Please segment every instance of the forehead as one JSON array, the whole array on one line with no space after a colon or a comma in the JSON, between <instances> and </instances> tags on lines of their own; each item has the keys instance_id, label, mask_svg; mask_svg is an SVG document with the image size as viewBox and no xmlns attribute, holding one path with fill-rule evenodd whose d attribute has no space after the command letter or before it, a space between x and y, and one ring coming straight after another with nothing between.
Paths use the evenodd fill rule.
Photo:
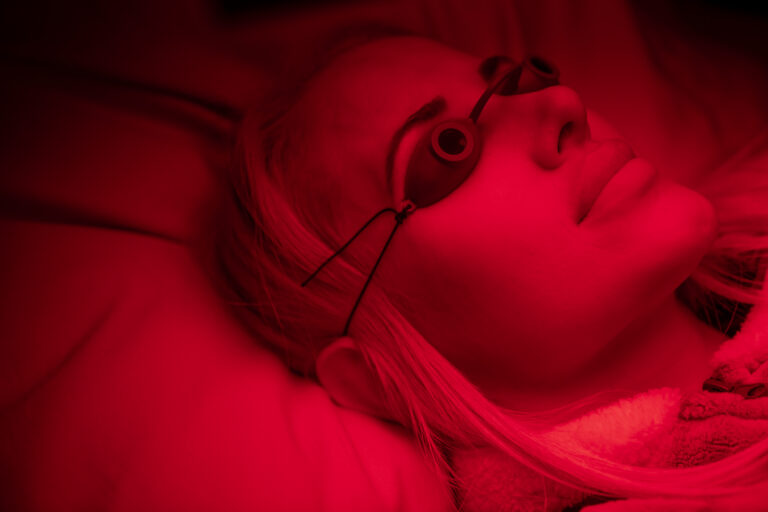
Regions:
<instances>
[{"instance_id":1,"label":"forehead","mask_svg":"<svg viewBox=\"0 0 768 512\"><path fill-rule=\"evenodd\" d=\"M446 98L449 109L442 115L466 116L486 86L477 71L479 59L428 40L410 37L383 39L357 47L338 57L310 81L294 113L298 115L302 144L297 168L305 169L302 183L317 195L334 195L340 204L354 201L360 207L370 208L371 201L386 200L389 183L386 161L393 136L411 114L438 95Z\"/></svg>"},{"instance_id":2,"label":"forehead","mask_svg":"<svg viewBox=\"0 0 768 512\"><path fill-rule=\"evenodd\" d=\"M480 60L469 55L452 49L430 40L416 37L392 37L365 44L343 54L313 79L307 99L316 107L317 113L334 119L339 129L349 122L353 127L359 125L359 119L375 115L379 123L402 122L407 116L437 94L460 97L467 89L483 88L476 70Z\"/></svg>"}]
</instances>

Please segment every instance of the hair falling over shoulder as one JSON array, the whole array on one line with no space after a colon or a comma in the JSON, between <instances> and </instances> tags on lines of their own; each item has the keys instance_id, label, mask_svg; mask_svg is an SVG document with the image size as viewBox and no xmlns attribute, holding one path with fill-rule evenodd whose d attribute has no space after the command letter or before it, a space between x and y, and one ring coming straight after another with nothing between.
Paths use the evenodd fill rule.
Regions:
<instances>
[{"instance_id":1,"label":"hair falling over shoulder","mask_svg":"<svg viewBox=\"0 0 768 512\"><path fill-rule=\"evenodd\" d=\"M222 209L217 255L228 301L256 338L280 354L293 370L312 377L316 354L336 335L347 314L347 305L366 275L366 269L342 257L317 277L312 287L301 287L300 282L344 241L331 225L318 224L307 196L293 188L300 123L292 113L289 102L280 102L273 113L253 112L242 123L234 164L229 171L229 196ZM768 439L716 463L684 469L665 469L628 466L597 457L572 446L543 440L525 414L502 410L489 401L406 321L374 280L356 316L353 336L382 387L391 416L411 430L438 471L452 475L446 456L456 446L490 446L560 483L591 493L621 497L710 497L714 500L747 490L765 496L768 476ZM710 176L700 188L718 207L721 231L711 251L681 290L681 295L695 311L707 310L726 300L750 304L758 302L768 254L768 161L761 165L749 158L760 149L768 151L768 140L761 140L748 152L736 156Z\"/></svg>"},{"instance_id":2,"label":"hair falling over shoulder","mask_svg":"<svg viewBox=\"0 0 768 512\"><path fill-rule=\"evenodd\" d=\"M768 171L768 131L763 131L716 169L708 173L697 189L714 204L719 220L719 232L714 244L691 276L678 290L678 296L703 320L730 336L736 333L752 305L768 301L768 294L762 292L768 267Z\"/></svg>"}]
</instances>

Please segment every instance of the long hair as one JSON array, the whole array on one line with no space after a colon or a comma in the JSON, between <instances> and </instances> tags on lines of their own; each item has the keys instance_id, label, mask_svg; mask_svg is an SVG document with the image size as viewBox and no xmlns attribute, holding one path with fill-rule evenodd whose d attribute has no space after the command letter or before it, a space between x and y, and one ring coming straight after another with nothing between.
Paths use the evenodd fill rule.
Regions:
<instances>
[{"instance_id":1,"label":"long hair","mask_svg":"<svg viewBox=\"0 0 768 512\"><path fill-rule=\"evenodd\" d=\"M218 258L229 300L238 315L258 339L281 355L292 370L312 378L316 356L337 334L349 311L350 297L354 297L367 274L367 262L342 256L315 278L311 287L301 287L301 281L347 239L348 234L337 232L331 212L318 221L319 199L300 187L300 160L303 119L292 106L296 90L289 98L272 102L269 111L253 110L243 121L229 178L229 196L225 202L217 246ZM412 432L437 470L451 474L445 455L452 447L489 445L528 467L563 484L589 493L623 497L720 497L754 488L768 476L768 439L713 464L685 469L644 468L620 464L583 451L579 447L542 438L526 414L503 410L488 400L407 321L383 290L383 285L374 278L356 315L354 337L372 372L379 378L389 414ZM740 155L717 172L702 187L720 210L721 231L711 251L684 286L688 293L682 294L695 310L711 303L713 297L745 303L760 302L761 259L768 253L768 179L756 171L736 166L736 159L746 160L746 155ZM748 277L737 263L743 263L753 271Z\"/></svg>"},{"instance_id":2,"label":"long hair","mask_svg":"<svg viewBox=\"0 0 768 512\"><path fill-rule=\"evenodd\" d=\"M677 291L677 295L703 320L729 335L735 334L753 304L765 302L768 291L763 291L768 261L768 157L768 131L762 131L715 169L707 174L696 188L714 204L719 220L719 233L712 246L693 273Z\"/></svg>"}]
</instances>

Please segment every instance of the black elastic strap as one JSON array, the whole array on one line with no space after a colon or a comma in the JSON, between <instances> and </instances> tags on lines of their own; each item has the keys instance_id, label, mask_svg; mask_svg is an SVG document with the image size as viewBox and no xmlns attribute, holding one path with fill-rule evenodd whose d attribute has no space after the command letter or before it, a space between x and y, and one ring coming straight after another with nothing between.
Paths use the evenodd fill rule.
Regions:
<instances>
[{"instance_id":1,"label":"black elastic strap","mask_svg":"<svg viewBox=\"0 0 768 512\"><path fill-rule=\"evenodd\" d=\"M518 65L499 76L495 81L490 83L484 92L474 106L468 117L472 122L476 124L481 113L486 104L493 94L503 85L510 88L516 88L522 72L522 65Z\"/></svg>"},{"instance_id":2,"label":"black elastic strap","mask_svg":"<svg viewBox=\"0 0 768 512\"><path fill-rule=\"evenodd\" d=\"M410 213L411 213L411 206L406 206L401 211L396 213L395 217L396 223L384 245L374 265L371 270L361 291L357 298L353 307L349 315L343 331L343 336L347 336L350 324L353 316L368 286L371 281L376 270L384 254L396 232Z\"/></svg>"},{"instance_id":3,"label":"black elastic strap","mask_svg":"<svg viewBox=\"0 0 768 512\"><path fill-rule=\"evenodd\" d=\"M383 213L390 212L397 214L397 211L392 208L384 208L373 216L340 248L336 251L319 266L301 285L303 287L307 285L325 266L348 247L371 223Z\"/></svg>"},{"instance_id":4,"label":"black elastic strap","mask_svg":"<svg viewBox=\"0 0 768 512\"><path fill-rule=\"evenodd\" d=\"M415 208L412 203L408 203L399 212L392 208L385 208L381 210L374 215L340 248L336 251L317 268L301 285L303 287L307 285L327 264L342 252L378 217L387 212L391 212L395 214L395 219L396 223L378 256L376 261L368 275L364 285L355 302L346 321L342 335L347 336L348 332L353 316L361 301L364 294L372 279L374 274L382 259L384 254L397 230L407 217Z\"/></svg>"}]
</instances>

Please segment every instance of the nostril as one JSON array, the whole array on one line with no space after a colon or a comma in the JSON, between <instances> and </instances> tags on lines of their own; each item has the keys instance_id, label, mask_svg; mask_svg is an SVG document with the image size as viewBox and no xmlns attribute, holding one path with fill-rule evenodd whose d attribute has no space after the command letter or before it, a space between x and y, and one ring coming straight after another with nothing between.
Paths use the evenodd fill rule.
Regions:
<instances>
[{"instance_id":1,"label":"nostril","mask_svg":"<svg viewBox=\"0 0 768 512\"><path fill-rule=\"evenodd\" d=\"M559 74L555 66L544 59L536 56L529 57L530 64L539 72L544 75L555 77Z\"/></svg>"},{"instance_id":2,"label":"nostril","mask_svg":"<svg viewBox=\"0 0 768 512\"><path fill-rule=\"evenodd\" d=\"M568 161L570 156L577 156L588 140L589 134L586 109L577 93L572 89L562 86L548 88L538 94L530 96L535 108L531 115L534 119L538 118L537 128L534 134L531 156L542 169L549 170L556 169Z\"/></svg>"},{"instance_id":3,"label":"nostril","mask_svg":"<svg viewBox=\"0 0 768 512\"><path fill-rule=\"evenodd\" d=\"M558 154L561 154L565 148L565 145L572 134L575 128L575 124L572 122L567 122L561 129L558 137L557 146L557 150Z\"/></svg>"}]
</instances>

